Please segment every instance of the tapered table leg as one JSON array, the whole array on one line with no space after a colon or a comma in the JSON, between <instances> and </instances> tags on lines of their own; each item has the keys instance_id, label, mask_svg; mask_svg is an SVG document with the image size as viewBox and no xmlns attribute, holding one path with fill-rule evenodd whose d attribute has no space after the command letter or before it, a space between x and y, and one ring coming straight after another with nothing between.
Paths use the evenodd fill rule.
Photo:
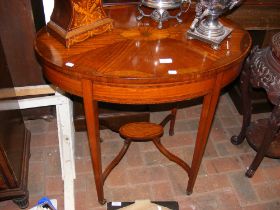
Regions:
<instances>
[{"instance_id":1,"label":"tapered table leg","mask_svg":"<svg viewBox=\"0 0 280 210\"><path fill-rule=\"evenodd\" d=\"M213 89L210 93L204 96L203 104L200 118L198 131L196 139L195 147L192 161L189 179L187 189L187 195L190 195L192 193L196 178L197 178L198 173L207 142L208 137L210 130L216 107L219 98L221 86L222 76L222 74L217 77L214 88Z\"/></svg>"},{"instance_id":2,"label":"tapered table leg","mask_svg":"<svg viewBox=\"0 0 280 210\"><path fill-rule=\"evenodd\" d=\"M88 138L91 156L94 173L96 187L98 198L99 203L101 204L105 204L106 200L104 199L103 182L102 172L101 155L100 143L99 136L100 138L99 131L98 108L97 101L93 100L92 93L93 95L92 86L92 82L88 80L83 80L82 84L83 88L83 97L86 120L88 137Z\"/></svg>"}]
</instances>

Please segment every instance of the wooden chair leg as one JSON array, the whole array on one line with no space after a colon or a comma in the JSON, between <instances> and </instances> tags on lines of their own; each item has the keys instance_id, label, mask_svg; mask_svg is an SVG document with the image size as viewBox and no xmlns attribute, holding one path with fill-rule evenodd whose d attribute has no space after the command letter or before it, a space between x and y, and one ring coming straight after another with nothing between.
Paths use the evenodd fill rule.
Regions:
<instances>
[{"instance_id":1,"label":"wooden chair leg","mask_svg":"<svg viewBox=\"0 0 280 210\"><path fill-rule=\"evenodd\" d=\"M264 137L259 149L252 163L246 173L246 176L250 178L252 177L262 161L268 150L273 140L279 129L280 117L280 106L275 106L271 114L270 120L268 122L267 129L266 129Z\"/></svg>"},{"instance_id":2,"label":"wooden chair leg","mask_svg":"<svg viewBox=\"0 0 280 210\"><path fill-rule=\"evenodd\" d=\"M243 122L241 130L238 136L236 135L232 136L231 139L231 143L235 145L239 145L240 144L244 141L247 129L250 123L251 119L251 97L249 93L250 91L250 73L251 75L250 68L250 57L248 57L244 66L244 70L242 72L240 80L241 84L242 100L243 120Z\"/></svg>"},{"instance_id":3,"label":"wooden chair leg","mask_svg":"<svg viewBox=\"0 0 280 210\"><path fill-rule=\"evenodd\" d=\"M75 201L74 196L75 198L74 185L74 179L76 179L75 166L74 148L75 138L75 131L73 121L73 104L71 100L65 96L58 92L56 92L55 95L60 98L61 104L57 104L56 107L57 119L58 135L60 154L61 166L62 172L62 176L64 183L64 198L65 200L64 205L65 209L70 210L75 210Z\"/></svg>"}]
</instances>

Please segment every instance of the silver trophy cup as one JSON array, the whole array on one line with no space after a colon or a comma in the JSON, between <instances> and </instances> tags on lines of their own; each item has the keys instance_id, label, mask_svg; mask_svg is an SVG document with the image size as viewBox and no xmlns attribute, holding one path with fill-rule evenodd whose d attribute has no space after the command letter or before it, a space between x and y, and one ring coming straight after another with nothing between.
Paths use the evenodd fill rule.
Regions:
<instances>
[{"instance_id":1,"label":"silver trophy cup","mask_svg":"<svg viewBox=\"0 0 280 210\"><path fill-rule=\"evenodd\" d=\"M140 4L138 6L138 10L140 14L136 19L140 20L144 17L150 17L154 20L158 22L158 28L161 29L162 27L162 22L175 17L180 24L182 21L180 17L184 11L185 12L188 10L191 3L191 0L142 0ZM154 9L150 14L146 14L142 9L142 6L148 7ZM175 8L180 8L180 10L177 14L173 16L169 14L168 10L177 9Z\"/></svg>"},{"instance_id":2,"label":"silver trophy cup","mask_svg":"<svg viewBox=\"0 0 280 210\"><path fill-rule=\"evenodd\" d=\"M196 16L191 25L189 30L187 32L187 37L190 39L197 39L211 44L212 48L216 50L218 49L220 44L232 31L232 29L224 26L218 21L219 16L225 12L240 4L242 0L199 0L196 6Z\"/></svg>"}]
</instances>

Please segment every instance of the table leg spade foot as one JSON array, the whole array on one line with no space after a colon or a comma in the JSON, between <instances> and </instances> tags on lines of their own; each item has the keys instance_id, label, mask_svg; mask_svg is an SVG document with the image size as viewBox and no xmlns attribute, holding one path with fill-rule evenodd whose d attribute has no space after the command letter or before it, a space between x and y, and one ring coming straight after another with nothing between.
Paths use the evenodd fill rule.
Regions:
<instances>
[{"instance_id":1,"label":"table leg spade foot","mask_svg":"<svg viewBox=\"0 0 280 210\"><path fill-rule=\"evenodd\" d=\"M106 204L107 202L107 200L105 199L97 201L102 205Z\"/></svg>"},{"instance_id":2,"label":"table leg spade foot","mask_svg":"<svg viewBox=\"0 0 280 210\"><path fill-rule=\"evenodd\" d=\"M173 136L174 135L174 131L169 131L169 136Z\"/></svg>"},{"instance_id":3,"label":"table leg spade foot","mask_svg":"<svg viewBox=\"0 0 280 210\"><path fill-rule=\"evenodd\" d=\"M186 193L188 196L192 194L193 193L192 189L190 192L190 190L186 190Z\"/></svg>"},{"instance_id":4,"label":"table leg spade foot","mask_svg":"<svg viewBox=\"0 0 280 210\"><path fill-rule=\"evenodd\" d=\"M249 178L251 178L254 174L255 172L256 171L250 168L246 171L245 175Z\"/></svg>"}]
</instances>

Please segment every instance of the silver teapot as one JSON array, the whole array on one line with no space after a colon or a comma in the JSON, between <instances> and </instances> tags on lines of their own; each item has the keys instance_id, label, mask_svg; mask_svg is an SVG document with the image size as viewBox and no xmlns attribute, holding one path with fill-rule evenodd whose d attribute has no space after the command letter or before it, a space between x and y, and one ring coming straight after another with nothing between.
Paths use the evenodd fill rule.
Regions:
<instances>
[{"instance_id":1,"label":"silver teapot","mask_svg":"<svg viewBox=\"0 0 280 210\"><path fill-rule=\"evenodd\" d=\"M137 18L137 20L141 20L144 17L150 17L154 20L158 22L158 28L161 29L162 27L162 22L175 17L180 24L182 21L180 17L184 11L185 12L189 9L191 2L191 0L142 0L140 4L138 6L138 10L140 14ZM154 9L150 14L146 14L141 8L143 6L148 7ZM173 16L169 14L168 10L177 9L175 8L180 8L180 10L177 14Z\"/></svg>"},{"instance_id":2,"label":"silver teapot","mask_svg":"<svg viewBox=\"0 0 280 210\"><path fill-rule=\"evenodd\" d=\"M220 44L232 31L232 29L224 26L218 21L219 16L225 12L240 4L243 0L200 0L196 5L196 16L191 25L189 30L187 32L187 37L190 39L194 38L211 44L214 49L218 49Z\"/></svg>"}]
</instances>

